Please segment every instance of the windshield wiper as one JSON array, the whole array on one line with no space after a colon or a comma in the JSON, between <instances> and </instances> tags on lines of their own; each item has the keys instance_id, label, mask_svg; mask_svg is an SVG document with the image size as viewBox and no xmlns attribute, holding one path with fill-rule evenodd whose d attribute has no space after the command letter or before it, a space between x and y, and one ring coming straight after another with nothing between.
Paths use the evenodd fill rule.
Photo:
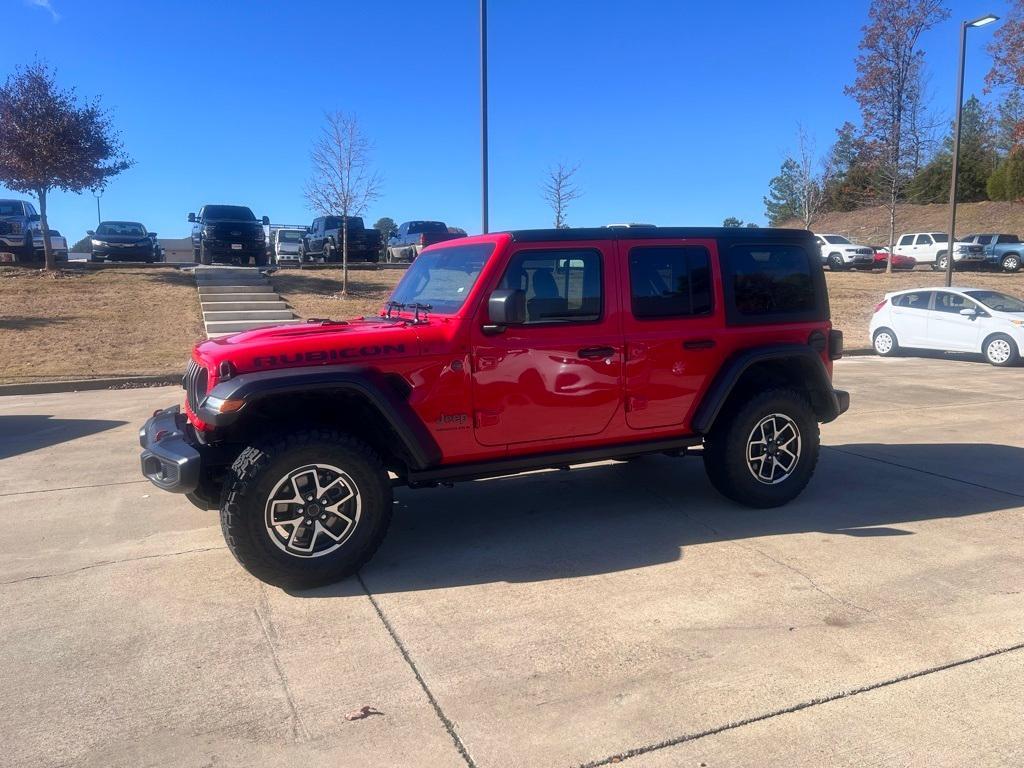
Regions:
<instances>
[{"instance_id":1,"label":"windshield wiper","mask_svg":"<svg viewBox=\"0 0 1024 768\"><path fill-rule=\"evenodd\" d=\"M399 310L404 309L408 306L401 302L390 300L386 303L385 313L385 317L389 319L392 317L392 310Z\"/></svg>"},{"instance_id":2,"label":"windshield wiper","mask_svg":"<svg viewBox=\"0 0 1024 768\"><path fill-rule=\"evenodd\" d=\"M406 305L414 310L414 322L420 322L420 312L423 311L423 321L427 321L427 312L432 310L433 306L429 304L422 304L418 302Z\"/></svg>"}]
</instances>

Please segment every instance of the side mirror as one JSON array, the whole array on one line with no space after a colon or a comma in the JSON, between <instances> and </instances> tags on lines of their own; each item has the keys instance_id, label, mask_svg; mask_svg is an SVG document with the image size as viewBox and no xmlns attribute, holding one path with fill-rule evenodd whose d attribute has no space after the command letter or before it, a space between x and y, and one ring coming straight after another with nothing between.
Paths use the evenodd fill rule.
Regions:
<instances>
[{"instance_id":1,"label":"side mirror","mask_svg":"<svg viewBox=\"0 0 1024 768\"><path fill-rule=\"evenodd\" d=\"M195 223L196 219L195 213L191 212L188 215L187 219L189 223Z\"/></svg>"},{"instance_id":2,"label":"side mirror","mask_svg":"<svg viewBox=\"0 0 1024 768\"><path fill-rule=\"evenodd\" d=\"M965 308L960 310L959 314L966 317L973 319L977 316L977 311L972 308Z\"/></svg>"},{"instance_id":3,"label":"side mirror","mask_svg":"<svg viewBox=\"0 0 1024 768\"><path fill-rule=\"evenodd\" d=\"M154 239L157 237L157 233L155 232L150 231L149 233L148 231L148 236Z\"/></svg>"},{"instance_id":4,"label":"side mirror","mask_svg":"<svg viewBox=\"0 0 1024 768\"><path fill-rule=\"evenodd\" d=\"M511 325L523 325L526 321L526 295L523 289L501 289L493 292L490 296L488 302L488 313L490 324L483 327L486 333L499 333Z\"/></svg>"},{"instance_id":5,"label":"side mirror","mask_svg":"<svg viewBox=\"0 0 1024 768\"><path fill-rule=\"evenodd\" d=\"M95 231L91 230L87 230L87 233L85 233L89 236L93 236L95 235Z\"/></svg>"},{"instance_id":6,"label":"side mirror","mask_svg":"<svg viewBox=\"0 0 1024 768\"><path fill-rule=\"evenodd\" d=\"M261 220L263 225L268 226L270 225L270 221L269 217L265 216L263 216Z\"/></svg>"}]
</instances>

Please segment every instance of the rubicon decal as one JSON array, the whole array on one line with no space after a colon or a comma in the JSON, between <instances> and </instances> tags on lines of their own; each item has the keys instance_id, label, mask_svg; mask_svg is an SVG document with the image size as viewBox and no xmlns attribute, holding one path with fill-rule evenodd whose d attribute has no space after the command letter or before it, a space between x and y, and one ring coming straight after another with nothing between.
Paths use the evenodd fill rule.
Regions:
<instances>
[{"instance_id":1,"label":"rubicon decal","mask_svg":"<svg viewBox=\"0 0 1024 768\"><path fill-rule=\"evenodd\" d=\"M255 368L261 368L290 365L325 363L360 358L401 354L406 351L404 344L386 345L369 345L358 347L311 351L258 356L254 358L252 363Z\"/></svg>"}]
</instances>

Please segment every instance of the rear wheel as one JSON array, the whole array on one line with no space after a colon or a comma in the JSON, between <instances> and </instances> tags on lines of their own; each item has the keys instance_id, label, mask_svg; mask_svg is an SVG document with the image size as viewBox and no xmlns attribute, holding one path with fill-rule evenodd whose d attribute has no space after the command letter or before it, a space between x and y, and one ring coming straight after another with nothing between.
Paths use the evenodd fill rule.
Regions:
<instances>
[{"instance_id":1,"label":"rear wheel","mask_svg":"<svg viewBox=\"0 0 1024 768\"><path fill-rule=\"evenodd\" d=\"M873 336L873 347L878 355L886 357L896 356L899 352L899 347L895 333L891 330L883 327L878 329Z\"/></svg>"},{"instance_id":2,"label":"rear wheel","mask_svg":"<svg viewBox=\"0 0 1024 768\"><path fill-rule=\"evenodd\" d=\"M747 506L765 508L780 506L794 499L808 483L816 465L819 449L819 431L816 417L806 397L796 390L774 389L765 391L721 414L712 431L705 439L704 456L705 469L713 485L722 495Z\"/></svg>"},{"instance_id":3,"label":"rear wheel","mask_svg":"<svg viewBox=\"0 0 1024 768\"><path fill-rule=\"evenodd\" d=\"M1004 255L1001 264L1002 269L1007 272L1017 272L1021 266L1021 259L1019 255L1015 253Z\"/></svg>"},{"instance_id":4,"label":"rear wheel","mask_svg":"<svg viewBox=\"0 0 1024 768\"><path fill-rule=\"evenodd\" d=\"M374 554L388 529L392 507L392 491L387 472L373 449L354 437L328 430L312 430L293 433L278 441L250 446L239 455L232 467L222 496L221 523L226 542L239 563L257 578L282 587L307 588L334 582L354 573Z\"/></svg>"},{"instance_id":5,"label":"rear wheel","mask_svg":"<svg viewBox=\"0 0 1024 768\"><path fill-rule=\"evenodd\" d=\"M1016 344L1009 336L1002 334L997 334L986 339L983 349L984 356L993 366L1006 367L1014 365L1019 361L1019 351Z\"/></svg>"}]
</instances>

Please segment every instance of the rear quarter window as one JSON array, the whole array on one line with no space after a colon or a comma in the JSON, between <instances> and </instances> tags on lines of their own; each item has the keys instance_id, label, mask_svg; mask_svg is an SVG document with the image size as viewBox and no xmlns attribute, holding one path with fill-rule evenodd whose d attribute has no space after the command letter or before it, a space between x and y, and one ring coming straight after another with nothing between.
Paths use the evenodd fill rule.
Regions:
<instances>
[{"instance_id":1,"label":"rear quarter window","mask_svg":"<svg viewBox=\"0 0 1024 768\"><path fill-rule=\"evenodd\" d=\"M725 287L728 301L727 306L730 322L742 324L823 320L828 318L828 305L820 266L801 245L795 243L743 244L733 244L725 250L724 269Z\"/></svg>"}]
</instances>

